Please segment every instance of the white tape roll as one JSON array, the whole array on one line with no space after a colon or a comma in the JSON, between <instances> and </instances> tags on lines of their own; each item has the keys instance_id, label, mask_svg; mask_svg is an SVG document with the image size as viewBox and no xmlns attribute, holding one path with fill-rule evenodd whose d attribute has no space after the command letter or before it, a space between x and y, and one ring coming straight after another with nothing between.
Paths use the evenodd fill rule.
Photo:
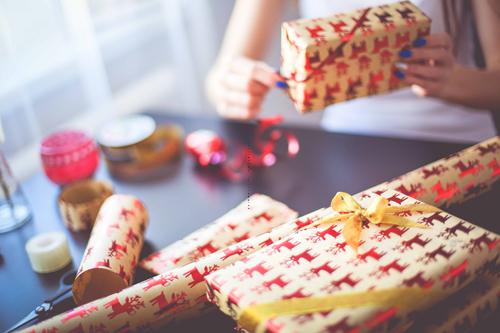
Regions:
<instances>
[{"instance_id":1,"label":"white tape roll","mask_svg":"<svg viewBox=\"0 0 500 333\"><path fill-rule=\"evenodd\" d=\"M71 257L66 236L61 232L50 232L35 236L26 243L26 249L33 271L40 273L49 273L54 272L64 267L71 262Z\"/></svg>"}]
</instances>

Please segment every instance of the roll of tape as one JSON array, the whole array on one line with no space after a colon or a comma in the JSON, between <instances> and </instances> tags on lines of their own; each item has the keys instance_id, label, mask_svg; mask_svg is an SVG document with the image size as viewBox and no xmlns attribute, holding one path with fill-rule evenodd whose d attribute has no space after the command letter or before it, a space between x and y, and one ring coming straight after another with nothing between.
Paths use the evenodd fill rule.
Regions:
<instances>
[{"instance_id":1,"label":"roll of tape","mask_svg":"<svg viewBox=\"0 0 500 333\"><path fill-rule=\"evenodd\" d=\"M94 223L100 207L105 200L113 194L112 185L108 182L92 180L86 180L71 184L64 188L59 197L59 205L61 216L66 226L73 231L79 231L91 229Z\"/></svg>"},{"instance_id":2,"label":"roll of tape","mask_svg":"<svg viewBox=\"0 0 500 333\"><path fill-rule=\"evenodd\" d=\"M50 273L61 269L71 262L71 258L66 237L62 232L51 232L37 235L32 238L27 242L25 247L33 270L39 273Z\"/></svg>"}]
</instances>

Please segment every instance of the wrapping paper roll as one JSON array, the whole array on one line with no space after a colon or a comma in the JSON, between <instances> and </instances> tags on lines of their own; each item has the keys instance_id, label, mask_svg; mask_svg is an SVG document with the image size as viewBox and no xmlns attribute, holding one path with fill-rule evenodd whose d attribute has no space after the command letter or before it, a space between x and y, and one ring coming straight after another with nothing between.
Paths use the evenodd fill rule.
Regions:
<instances>
[{"instance_id":1,"label":"wrapping paper roll","mask_svg":"<svg viewBox=\"0 0 500 333\"><path fill-rule=\"evenodd\" d=\"M446 207L452 204L460 203L475 197L488 190L494 182L500 179L500 136L496 136L447 157L431 163L392 180L378 185L367 191L384 191L388 189L392 189L435 206Z\"/></svg>"},{"instance_id":2,"label":"wrapping paper roll","mask_svg":"<svg viewBox=\"0 0 500 333\"><path fill-rule=\"evenodd\" d=\"M212 253L243 240L269 231L275 227L296 218L297 213L282 203L262 194L254 194L229 212L205 227L194 232L183 239L149 256L140 262L140 266L149 271L158 274L200 259L206 255Z\"/></svg>"},{"instance_id":3,"label":"wrapping paper roll","mask_svg":"<svg viewBox=\"0 0 500 333\"><path fill-rule=\"evenodd\" d=\"M59 197L59 207L61 216L66 226L73 231L82 231L91 229L97 216L99 209L104 201L113 194L112 185L107 182L91 180L84 180L69 185L63 189Z\"/></svg>"},{"instance_id":4,"label":"wrapping paper roll","mask_svg":"<svg viewBox=\"0 0 500 333\"><path fill-rule=\"evenodd\" d=\"M115 293L127 287L132 281L134 271L138 261L144 238L144 234L148 221L148 214L141 201L132 196L117 194L107 198L100 209L79 269L73 285L73 293L76 304L82 304Z\"/></svg>"}]
</instances>

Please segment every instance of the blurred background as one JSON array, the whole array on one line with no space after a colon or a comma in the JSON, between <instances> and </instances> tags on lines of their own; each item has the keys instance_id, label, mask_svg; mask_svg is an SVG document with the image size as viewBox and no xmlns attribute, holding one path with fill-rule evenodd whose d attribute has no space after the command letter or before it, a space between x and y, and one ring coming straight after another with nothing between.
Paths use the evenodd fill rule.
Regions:
<instances>
[{"instance_id":1,"label":"blurred background","mask_svg":"<svg viewBox=\"0 0 500 333\"><path fill-rule=\"evenodd\" d=\"M115 114L153 110L197 116L216 115L204 95L204 79L215 58L234 4L234 0L200 1L178 0L0 0L0 115L7 141L1 146L18 178L23 179L40 168L38 145L41 138L57 129L70 127L91 130ZM282 92L272 91L264 107L264 114L283 113L289 122L307 126L318 126L320 113L300 117ZM278 69L279 63L279 27L275 27L273 43L266 60ZM293 19L297 15L292 5L282 20Z\"/></svg>"}]
</instances>

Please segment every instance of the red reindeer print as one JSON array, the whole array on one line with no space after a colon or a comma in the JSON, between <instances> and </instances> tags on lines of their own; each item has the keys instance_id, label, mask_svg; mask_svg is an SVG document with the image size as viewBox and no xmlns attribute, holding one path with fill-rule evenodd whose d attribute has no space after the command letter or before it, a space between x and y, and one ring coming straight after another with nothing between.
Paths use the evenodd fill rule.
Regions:
<instances>
[{"instance_id":1,"label":"red reindeer print","mask_svg":"<svg viewBox=\"0 0 500 333\"><path fill-rule=\"evenodd\" d=\"M309 63L313 64L314 63L320 62L320 56L319 51L315 51L314 54L310 55L309 56Z\"/></svg>"},{"instance_id":2,"label":"red reindeer print","mask_svg":"<svg viewBox=\"0 0 500 333\"><path fill-rule=\"evenodd\" d=\"M349 70L349 66L347 63L340 61L336 63L336 67L337 75L340 77L347 74L348 68Z\"/></svg>"},{"instance_id":3,"label":"red reindeer print","mask_svg":"<svg viewBox=\"0 0 500 333\"><path fill-rule=\"evenodd\" d=\"M371 61L371 60L372 59L365 55L362 55L358 60L359 66L359 70L362 71L369 69Z\"/></svg>"},{"instance_id":4,"label":"red reindeer print","mask_svg":"<svg viewBox=\"0 0 500 333\"><path fill-rule=\"evenodd\" d=\"M160 316L166 313L170 313L174 312L181 306L187 304L187 295L184 291L178 294L172 293L170 300L167 300L163 292L159 292L161 293L149 301L153 306L157 305L159 309L153 314L156 316Z\"/></svg>"},{"instance_id":5,"label":"red reindeer print","mask_svg":"<svg viewBox=\"0 0 500 333\"><path fill-rule=\"evenodd\" d=\"M104 267L110 268L110 261L109 259L105 259L105 260L98 261L95 265L95 268Z\"/></svg>"},{"instance_id":6,"label":"red reindeer print","mask_svg":"<svg viewBox=\"0 0 500 333\"><path fill-rule=\"evenodd\" d=\"M457 163L453 165L454 168L459 170L460 172L459 177L462 178L468 175L474 175L478 173L483 169L484 169L483 165L477 160L471 160L473 161L468 161L466 165L463 161L458 161Z\"/></svg>"},{"instance_id":7,"label":"red reindeer print","mask_svg":"<svg viewBox=\"0 0 500 333\"><path fill-rule=\"evenodd\" d=\"M390 275L391 270L393 270L400 273L403 273L409 265L410 264L403 264L403 265L399 263L399 259L396 259L386 265L379 266L378 270L377 270L370 275L374 275L378 278L382 278L381 277Z\"/></svg>"},{"instance_id":8,"label":"red reindeer print","mask_svg":"<svg viewBox=\"0 0 500 333\"><path fill-rule=\"evenodd\" d=\"M464 197L467 198L471 198L480 194L488 188L488 186L486 183L482 183L482 182L476 184L472 182L465 186Z\"/></svg>"},{"instance_id":9,"label":"red reindeer print","mask_svg":"<svg viewBox=\"0 0 500 333\"><path fill-rule=\"evenodd\" d=\"M334 95L340 92L340 86L338 82L334 85L325 84L325 93L324 100L327 102L332 102L335 100L335 96Z\"/></svg>"},{"instance_id":10,"label":"red reindeer print","mask_svg":"<svg viewBox=\"0 0 500 333\"><path fill-rule=\"evenodd\" d=\"M356 327L349 325L348 321L349 317L348 315L341 320L333 324L327 326L324 331L326 333L354 333L358 331Z\"/></svg>"},{"instance_id":11,"label":"red reindeer print","mask_svg":"<svg viewBox=\"0 0 500 333\"><path fill-rule=\"evenodd\" d=\"M396 39L395 43L394 48L399 49L409 44L410 42L410 36L409 32L399 33L398 31L396 34Z\"/></svg>"},{"instance_id":12,"label":"red reindeer print","mask_svg":"<svg viewBox=\"0 0 500 333\"><path fill-rule=\"evenodd\" d=\"M498 177L496 176L500 176L500 166L498 162L495 158L488 163L488 167L493 170L492 171L491 178Z\"/></svg>"},{"instance_id":13,"label":"red reindeer print","mask_svg":"<svg viewBox=\"0 0 500 333\"><path fill-rule=\"evenodd\" d=\"M79 318L81 319L89 315L89 314L98 310L97 306L96 306L91 303L76 308L69 311L65 313L62 319L63 324L64 323L75 318Z\"/></svg>"},{"instance_id":14,"label":"red reindeer print","mask_svg":"<svg viewBox=\"0 0 500 333\"><path fill-rule=\"evenodd\" d=\"M405 278L402 282L404 286L411 287L418 286L421 288L425 289L429 288L433 285L434 281L431 279L425 279L423 276L424 272L417 272L413 277L406 279Z\"/></svg>"},{"instance_id":15,"label":"red reindeer print","mask_svg":"<svg viewBox=\"0 0 500 333\"><path fill-rule=\"evenodd\" d=\"M387 228L387 229L379 231L377 235L372 236L372 239L377 239L375 240L381 241L385 239L390 239L392 234L396 235L400 237L404 234L410 229L408 228L403 228L396 226L391 226Z\"/></svg>"},{"instance_id":16,"label":"red reindeer print","mask_svg":"<svg viewBox=\"0 0 500 333\"><path fill-rule=\"evenodd\" d=\"M377 93L378 89L379 89L378 82L383 80L384 79L384 75L382 70L378 71L380 72L370 72L369 77L369 79L368 90L370 94L374 94Z\"/></svg>"},{"instance_id":17,"label":"red reindeer print","mask_svg":"<svg viewBox=\"0 0 500 333\"><path fill-rule=\"evenodd\" d=\"M424 217L420 220L427 226L432 226L434 225L434 221L437 221L443 224L446 223L447 220L451 218L451 216L446 214L442 212L434 212L433 214L427 217Z\"/></svg>"},{"instance_id":18,"label":"red reindeer print","mask_svg":"<svg viewBox=\"0 0 500 333\"><path fill-rule=\"evenodd\" d=\"M333 28L334 32L340 35L340 36L344 36L344 35L349 32L346 29L346 24L344 21L340 20L336 22L329 22L329 25Z\"/></svg>"},{"instance_id":19,"label":"red reindeer print","mask_svg":"<svg viewBox=\"0 0 500 333\"><path fill-rule=\"evenodd\" d=\"M197 251L200 255L201 256L205 256L206 254L210 254L215 252L218 250L217 248L213 246L211 239L210 241L197 247Z\"/></svg>"},{"instance_id":20,"label":"red reindeer print","mask_svg":"<svg viewBox=\"0 0 500 333\"><path fill-rule=\"evenodd\" d=\"M126 235L126 242L130 244L133 248L134 247L139 243L140 239L140 238L138 234L134 232L132 228L129 228Z\"/></svg>"},{"instance_id":21,"label":"red reindeer print","mask_svg":"<svg viewBox=\"0 0 500 333\"><path fill-rule=\"evenodd\" d=\"M267 238L269 239L265 240L260 243L259 244L260 247L266 247L272 244L273 244L273 240L271 238Z\"/></svg>"},{"instance_id":22,"label":"red reindeer print","mask_svg":"<svg viewBox=\"0 0 500 333\"><path fill-rule=\"evenodd\" d=\"M264 212L258 215L253 217L254 220L258 222L262 220L262 219L268 222L272 221L273 217L269 214L266 212Z\"/></svg>"},{"instance_id":23,"label":"red reindeer print","mask_svg":"<svg viewBox=\"0 0 500 333\"><path fill-rule=\"evenodd\" d=\"M327 251L332 253L333 254L337 254L341 252L345 252L346 251L347 243L345 242L339 242L334 245L335 246L330 247Z\"/></svg>"},{"instance_id":24,"label":"red reindeer print","mask_svg":"<svg viewBox=\"0 0 500 333\"><path fill-rule=\"evenodd\" d=\"M313 218L306 218L305 220L299 219L298 219L294 222L295 226L294 230L299 230L309 225L318 219L317 217Z\"/></svg>"},{"instance_id":25,"label":"red reindeer print","mask_svg":"<svg viewBox=\"0 0 500 333\"><path fill-rule=\"evenodd\" d=\"M380 51L381 50L388 47L389 45L389 40L387 35L383 37L375 37L374 40L374 46L372 52L373 53L379 53Z\"/></svg>"},{"instance_id":26,"label":"red reindeer print","mask_svg":"<svg viewBox=\"0 0 500 333\"><path fill-rule=\"evenodd\" d=\"M299 243L295 243L290 240L285 240L285 241L275 244L272 246L272 250L275 252L281 252L281 248L285 248L290 251L294 248L299 245Z\"/></svg>"},{"instance_id":27,"label":"red reindeer print","mask_svg":"<svg viewBox=\"0 0 500 333\"><path fill-rule=\"evenodd\" d=\"M319 254L313 255L312 255L308 252L312 249L307 249L302 252L296 255L292 255L287 259L280 263L286 267L290 267L294 265L298 265L301 259L306 260L304 261L310 262L315 259L318 255Z\"/></svg>"},{"instance_id":28,"label":"red reindeer print","mask_svg":"<svg viewBox=\"0 0 500 333\"><path fill-rule=\"evenodd\" d=\"M336 271L339 267L340 266L330 266L330 262L325 262L325 263L319 266L311 268L308 272L304 273L303 276L304 277L309 280L315 277L316 277L320 276L320 272L325 272L325 274L329 275Z\"/></svg>"},{"instance_id":29,"label":"red reindeer print","mask_svg":"<svg viewBox=\"0 0 500 333\"><path fill-rule=\"evenodd\" d=\"M130 278L126 272L125 271L124 266L120 264L119 271L119 275L122 279L128 283Z\"/></svg>"},{"instance_id":30,"label":"red reindeer print","mask_svg":"<svg viewBox=\"0 0 500 333\"><path fill-rule=\"evenodd\" d=\"M354 279L351 277L352 273L348 273L343 277L341 279L332 281L331 284L324 288L323 289L328 292L333 292L340 289L342 285L346 285L352 288L353 288L362 280L358 280Z\"/></svg>"},{"instance_id":31,"label":"red reindeer print","mask_svg":"<svg viewBox=\"0 0 500 333\"><path fill-rule=\"evenodd\" d=\"M387 49L384 49L380 54L380 60L381 64L388 64L392 61L393 55L393 53ZM393 78L392 76L391 78Z\"/></svg>"},{"instance_id":32,"label":"red reindeer print","mask_svg":"<svg viewBox=\"0 0 500 333\"><path fill-rule=\"evenodd\" d=\"M135 217L135 211L124 208L122 208L120 212L120 217L124 219L126 221L128 221L129 217Z\"/></svg>"},{"instance_id":33,"label":"red reindeer print","mask_svg":"<svg viewBox=\"0 0 500 333\"><path fill-rule=\"evenodd\" d=\"M252 278L254 273L258 273L262 276L266 274L271 269L269 269L264 266L265 262L263 261L251 267L247 268L244 269L243 272L245 275L251 278Z\"/></svg>"},{"instance_id":34,"label":"red reindeer print","mask_svg":"<svg viewBox=\"0 0 500 333\"><path fill-rule=\"evenodd\" d=\"M114 224L110 224L107 228L106 232L108 236L112 236L110 235L112 234L114 230L118 230L120 227L118 223L112 223Z\"/></svg>"},{"instance_id":35,"label":"red reindeer print","mask_svg":"<svg viewBox=\"0 0 500 333\"><path fill-rule=\"evenodd\" d=\"M237 288L232 288L228 294L228 306L230 306L237 305L243 297L245 295L241 293L237 293Z\"/></svg>"},{"instance_id":36,"label":"red reindeer print","mask_svg":"<svg viewBox=\"0 0 500 333\"><path fill-rule=\"evenodd\" d=\"M485 244L486 246L490 251L494 249L498 244L500 240L493 236L493 240L489 238L489 234L490 233L486 232L477 238L473 239L472 238L469 244L466 246L470 249L470 253L474 253L476 250L481 251L482 249L482 245Z\"/></svg>"},{"instance_id":37,"label":"red reindeer print","mask_svg":"<svg viewBox=\"0 0 500 333\"><path fill-rule=\"evenodd\" d=\"M152 278L148 279L145 286L143 288L144 291L147 291L154 287L159 286L165 287L178 278L177 276L171 273L167 273L169 274L162 274Z\"/></svg>"},{"instance_id":38,"label":"red reindeer print","mask_svg":"<svg viewBox=\"0 0 500 333\"><path fill-rule=\"evenodd\" d=\"M237 237L234 237L235 242L238 243L247 239L250 237L249 232L247 232Z\"/></svg>"},{"instance_id":39,"label":"red reindeer print","mask_svg":"<svg viewBox=\"0 0 500 333\"><path fill-rule=\"evenodd\" d=\"M310 296L310 294L305 294L303 291L304 288L302 286L295 291L289 294L283 295L282 299L287 299L300 298L304 298Z\"/></svg>"},{"instance_id":40,"label":"red reindeer print","mask_svg":"<svg viewBox=\"0 0 500 333\"><path fill-rule=\"evenodd\" d=\"M358 58L359 55L366 52L367 51L366 42L367 41L360 41L359 43L353 42L351 47L352 49L350 59L353 59Z\"/></svg>"},{"instance_id":41,"label":"red reindeer print","mask_svg":"<svg viewBox=\"0 0 500 333\"><path fill-rule=\"evenodd\" d=\"M303 95L303 99L302 104L306 107L308 108L312 106L312 104L311 100L316 98L318 97L316 89L309 90L311 91L304 90Z\"/></svg>"},{"instance_id":42,"label":"red reindeer print","mask_svg":"<svg viewBox=\"0 0 500 333\"><path fill-rule=\"evenodd\" d=\"M351 99L357 96L357 88L361 86L362 84L361 78L359 76L358 78L353 80L354 79L349 78L348 81L348 86L346 92L347 99Z\"/></svg>"},{"instance_id":43,"label":"red reindeer print","mask_svg":"<svg viewBox=\"0 0 500 333\"><path fill-rule=\"evenodd\" d=\"M367 262L367 258L371 258L377 262L387 253L383 252L377 252L377 251L376 247L372 247L371 249L361 254L358 254L356 258L352 260L353 262L358 263L362 262L366 263Z\"/></svg>"},{"instance_id":44,"label":"red reindeer print","mask_svg":"<svg viewBox=\"0 0 500 333\"><path fill-rule=\"evenodd\" d=\"M466 259L463 263L455 267L450 267L447 271L440 275L440 280L443 281L447 282L451 285L448 286L450 286L454 284L454 280L460 275L465 272L465 271L468 266L468 262Z\"/></svg>"},{"instance_id":45,"label":"red reindeer print","mask_svg":"<svg viewBox=\"0 0 500 333\"><path fill-rule=\"evenodd\" d=\"M337 238L341 233L334 229L337 226L333 225L326 229L319 231L316 232L307 239L311 240L315 243L323 240L323 241L327 239L327 235L333 238Z\"/></svg>"},{"instance_id":46,"label":"red reindeer print","mask_svg":"<svg viewBox=\"0 0 500 333\"><path fill-rule=\"evenodd\" d=\"M112 319L119 315L126 313L128 316L133 315L140 307L144 308L145 306L140 296L137 295L133 297L126 297L123 304L120 301L118 297L117 297L110 301L104 304L104 308L111 308L112 312L108 316L109 319Z\"/></svg>"},{"instance_id":47,"label":"red reindeer print","mask_svg":"<svg viewBox=\"0 0 500 333\"><path fill-rule=\"evenodd\" d=\"M241 255L246 251L242 248L237 246L233 248L230 247L223 250L223 255L220 259L224 261L232 256L239 256Z\"/></svg>"},{"instance_id":48,"label":"red reindeer print","mask_svg":"<svg viewBox=\"0 0 500 333\"><path fill-rule=\"evenodd\" d=\"M271 290L271 288L273 285L281 289L282 289L289 284L289 281L287 281L283 280L283 274L280 275L268 281L264 281L262 285L266 290Z\"/></svg>"},{"instance_id":49,"label":"red reindeer print","mask_svg":"<svg viewBox=\"0 0 500 333\"><path fill-rule=\"evenodd\" d=\"M122 245L117 243L116 240L113 240L111 245L108 249L108 256L113 257L117 257L115 258L119 259L125 254L127 254L127 247L126 245Z\"/></svg>"},{"instance_id":50,"label":"red reindeer print","mask_svg":"<svg viewBox=\"0 0 500 333\"><path fill-rule=\"evenodd\" d=\"M306 29L309 33L310 37L314 39L315 38L320 38L324 37L322 33L324 32L324 29L320 26L318 25L314 27L306 27Z\"/></svg>"},{"instance_id":51,"label":"red reindeer print","mask_svg":"<svg viewBox=\"0 0 500 333\"><path fill-rule=\"evenodd\" d=\"M418 262L422 262L426 264L437 261L437 257L440 256L445 259L447 260L457 251L449 251L445 250L445 246L444 245L440 245L439 247L434 250L430 252L426 252L425 255L417 260Z\"/></svg>"},{"instance_id":52,"label":"red reindeer print","mask_svg":"<svg viewBox=\"0 0 500 333\"><path fill-rule=\"evenodd\" d=\"M484 145L480 145L476 147L476 149L479 153L480 158L481 157L485 155L490 153L494 153L498 150L500 150L500 143L499 145L496 141L495 143L488 144L483 146Z\"/></svg>"},{"instance_id":53,"label":"red reindeer print","mask_svg":"<svg viewBox=\"0 0 500 333\"><path fill-rule=\"evenodd\" d=\"M444 236L445 239L448 239L452 237L456 237L457 236L457 232L459 231L465 234L469 234L469 233L476 228L472 225L467 225L465 221L461 221L454 225L455 226L445 228L445 230L438 236Z\"/></svg>"},{"instance_id":54,"label":"red reindeer print","mask_svg":"<svg viewBox=\"0 0 500 333\"><path fill-rule=\"evenodd\" d=\"M432 240L428 238L422 240L422 234L419 233L412 238L411 239L402 241L400 245L396 246L395 250L399 250L402 254L403 253L408 250L412 250L414 245L417 245L423 248Z\"/></svg>"},{"instance_id":55,"label":"red reindeer print","mask_svg":"<svg viewBox=\"0 0 500 333\"><path fill-rule=\"evenodd\" d=\"M433 166L429 169L425 167L421 169L423 179L426 179L432 176L438 176L447 171L448 171L448 168L444 166L440 165L436 165L438 166Z\"/></svg>"},{"instance_id":56,"label":"red reindeer print","mask_svg":"<svg viewBox=\"0 0 500 333\"><path fill-rule=\"evenodd\" d=\"M388 202L390 203L394 203L398 205L401 205L407 198L406 196L402 196L398 193L394 194L391 197L387 198Z\"/></svg>"},{"instance_id":57,"label":"red reindeer print","mask_svg":"<svg viewBox=\"0 0 500 333\"><path fill-rule=\"evenodd\" d=\"M192 281L188 284L190 288L192 288L198 284L203 282L205 276L217 270L219 267L218 265L214 265L212 266L208 266L204 267L204 271L200 272L197 267L194 267L190 270L184 273L185 278L186 277L191 277Z\"/></svg>"},{"instance_id":58,"label":"red reindeer print","mask_svg":"<svg viewBox=\"0 0 500 333\"><path fill-rule=\"evenodd\" d=\"M431 188L432 192L436 192L436 195L434 199L434 202L439 203L440 201L450 199L460 192L460 191L456 182L451 183L447 183L446 187L444 189L441 183L441 181L439 181Z\"/></svg>"},{"instance_id":59,"label":"red reindeer print","mask_svg":"<svg viewBox=\"0 0 500 333\"><path fill-rule=\"evenodd\" d=\"M410 184L408 189L405 184L403 184L396 188L395 190L413 198L418 198L422 196L426 191L422 186L422 184L418 183L415 184Z\"/></svg>"}]
</instances>

